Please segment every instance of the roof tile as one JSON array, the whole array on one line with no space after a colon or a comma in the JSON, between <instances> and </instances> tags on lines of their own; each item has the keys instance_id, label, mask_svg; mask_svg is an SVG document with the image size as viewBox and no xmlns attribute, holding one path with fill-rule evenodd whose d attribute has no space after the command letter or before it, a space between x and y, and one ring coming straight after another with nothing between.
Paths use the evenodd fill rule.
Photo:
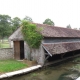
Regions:
<instances>
[{"instance_id":1,"label":"roof tile","mask_svg":"<svg viewBox=\"0 0 80 80\"><path fill-rule=\"evenodd\" d=\"M78 50L80 49L80 42L61 42L57 43L43 43L43 45L52 55L57 54L63 53L71 51Z\"/></svg>"}]
</instances>

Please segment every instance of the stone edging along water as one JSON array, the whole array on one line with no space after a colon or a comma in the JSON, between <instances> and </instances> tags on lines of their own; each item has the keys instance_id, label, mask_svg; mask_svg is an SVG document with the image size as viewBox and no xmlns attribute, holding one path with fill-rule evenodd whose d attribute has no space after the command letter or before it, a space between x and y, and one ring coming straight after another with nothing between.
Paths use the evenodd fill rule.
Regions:
<instances>
[{"instance_id":1,"label":"stone edging along water","mask_svg":"<svg viewBox=\"0 0 80 80\"><path fill-rule=\"evenodd\" d=\"M16 71L10 72L0 75L0 79L11 77L17 75L24 74L38 69L42 67L41 65L37 65L35 66L34 66L20 70Z\"/></svg>"}]
</instances>

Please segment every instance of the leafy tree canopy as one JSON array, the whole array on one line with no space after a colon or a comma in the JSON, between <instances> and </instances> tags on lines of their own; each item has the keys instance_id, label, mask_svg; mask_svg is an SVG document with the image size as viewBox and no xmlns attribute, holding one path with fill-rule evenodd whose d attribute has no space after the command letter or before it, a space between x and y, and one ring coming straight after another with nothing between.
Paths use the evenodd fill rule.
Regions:
<instances>
[{"instance_id":1,"label":"leafy tree canopy","mask_svg":"<svg viewBox=\"0 0 80 80\"><path fill-rule=\"evenodd\" d=\"M0 35L2 38L6 36L9 36L11 32L11 17L7 15L0 15Z\"/></svg>"},{"instance_id":2,"label":"leafy tree canopy","mask_svg":"<svg viewBox=\"0 0 80 80\"><path fill-rule=\"evenodd\" d=\"M41 36L40 32L37 31L37 26L35 24L31 24L31 23L26 21L22 21L22 31L24 38L24 39L28 44L30 47L31 48L39 48L39 47L41 43L42 38L43 40L42 34Z\"/></svg>"},{"instance_id":3,"label":"leafy tree canopy","mask_svg":"<svg viewBox=\"0 0 80 80\"><path fill-rule=\"evenodd\" d=\"M54 26L55 25L53 21L51 19L47 18L43 23L44 24L46 24Z\"/></svg>"},{"instance_id":4,"label":"leafy tree canopy","mask_svg":"<svg viewBox=\"0 0 80 80\"><path fill-rule=\"evenodd\" d=\"M12 28L13 32L20 26L21 22L20 18L16 17L12 19Z\"/></svg>"},{"instance_id":5,"label":"leafy tree canopy","mask_svg":"<svg viewBox=\"0 0 80 80\"><path fill-rule=\"evenodd\" d=\"M12 19L11 18L9 15L4 15L0 14L0 38L8 37L11 33L15 31L21 24L21 19L17 17L16 17ZM32 19L29 17L27 16L23 19L29 22L32 22Z\"/></svg>"},{"instance_id":6,"label":"leafy tree canopy","mask_svg":"<svg viewBox=\"0 0 80 80\"><path fill-rule=\"evenodd\" d=\"M71 29L71 25L70 24L65 27Z\"/></svg>"},{"instance_id":7,"label":"leafy tree canopy","mask_svg":"<svg viewBox=\"0 0 80 80\"><path fill-rule=\"evenodd\" d=\"M25 20L29 22L33 22L32 18L28 16L24 16L26 17L22 20Z\"/></svg>"}]
</instances>

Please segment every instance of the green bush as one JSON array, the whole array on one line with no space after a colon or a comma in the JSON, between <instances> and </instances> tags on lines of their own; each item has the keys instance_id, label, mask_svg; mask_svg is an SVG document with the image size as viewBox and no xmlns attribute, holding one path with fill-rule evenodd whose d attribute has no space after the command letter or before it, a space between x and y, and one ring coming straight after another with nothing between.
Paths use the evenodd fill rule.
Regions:
<instances>
[{"instance_id":1,"label":"green bush","mask_svg":"<svg viewBox=\"0 0 80 80\"><path fill-rule=\"evenodd\" d=\"M39 48L40 45L43 38L44 37L40 34L40 30L36 28L38 27L36 25L26 21L22 21L22 31L24 38L24 39L28 44L30 47L31 48Z\"/></svg>"}]
</instances>

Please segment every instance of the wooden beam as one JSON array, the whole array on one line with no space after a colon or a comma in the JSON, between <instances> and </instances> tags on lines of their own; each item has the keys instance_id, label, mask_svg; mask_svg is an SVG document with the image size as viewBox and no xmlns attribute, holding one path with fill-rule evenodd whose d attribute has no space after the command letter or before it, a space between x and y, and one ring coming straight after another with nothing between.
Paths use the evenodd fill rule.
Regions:
<instances>
[{"instance_id":1,"label":"wooden beam","mask_svg":"<svg viewBox=\"0 0 80 80\"><path fill-rule=\"evenodd\" d=\"M61 60L63 58L66 53L62 53L64 54L61 54Z\"/></svg>"},{"instance_id":2,"label":"wooden beam","mask_svg":"<svg viewBox=\"0 0 80 80\"><path fill-rule=\"evenodd\" d=\"M48 54L52 57L52 55L42 44L42 47L46 50Z\"/></svg>"},{"instance_id":3,"label":"wooden beam","mask_svg":"<svg viewBox=\"0 0 80 80\"><path fill-rule=\"evenodd\" d=\"M48 55L45 59L45 61L51 56Z\"/></svg>"}]
</instances>

